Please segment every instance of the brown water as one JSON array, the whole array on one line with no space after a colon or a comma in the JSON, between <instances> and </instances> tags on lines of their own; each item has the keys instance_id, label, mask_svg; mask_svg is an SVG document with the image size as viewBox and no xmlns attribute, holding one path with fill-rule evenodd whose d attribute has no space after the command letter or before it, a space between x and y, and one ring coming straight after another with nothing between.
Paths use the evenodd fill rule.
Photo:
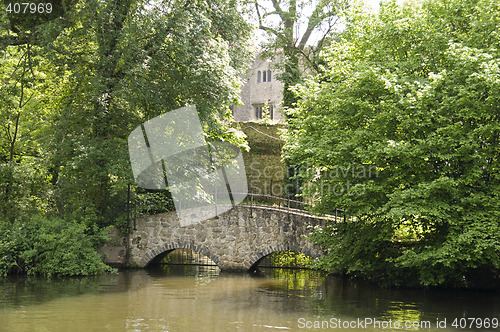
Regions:
<instances>
[{"instance_id":1,"label":"brown water","mask_svg":"<svg viewBox=\"0 0 500 332\"><path fill-rule=\"evenodd\" d=\"M154 270L125 271L115 275L93 278L77 278L58 280L47 280L32 278L13 278L0 281L0 331L209 331L264 331L283 330L300 331L339 330L338 325L345 321L352 325L345 331L412 330L404 327L404 322L424 324L429 321L432 330L449 331L485 330L496 331L500 329L485 329L455 328L451 326L455 318L500 318L500 294L491 292L430 290L386 290L360 283L356 283L306 270L264 269L261 275L241 275L220 273L217 267L187 266L161 266ZM378 319L378 326L363 324L365 318ZM446 318L446 329L436 329L436 319L442 322ZM402 328L396 329L396 322L400 322ZM362 325L357 325L359 318Z\"/></svg>"}]
</instances>

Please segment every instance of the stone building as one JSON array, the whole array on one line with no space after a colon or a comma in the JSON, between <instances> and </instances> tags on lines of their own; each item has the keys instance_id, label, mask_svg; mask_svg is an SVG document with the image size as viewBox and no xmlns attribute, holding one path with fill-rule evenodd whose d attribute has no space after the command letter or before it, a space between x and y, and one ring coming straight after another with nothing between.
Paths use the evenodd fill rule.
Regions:
<instances>
[{"instance_id":1,"label":"stone building","mask_svg":"<svg viewBox=\"0 0 500 332\"><path fill-rule=\"evenodd\" d=\"M266 115L266 109L267 107L268 118L274 122L284 122L284 116L281 110L280 106L282 99L283 83L276 79L277 72L274 68L273 63L269 60L257 57L249 69L247 74L243 78L243 84L241 94L241 100L244 105L236 105L232 107L233 120L238 122L257 121L262 120Z\"/></svg>"}]
</instances>

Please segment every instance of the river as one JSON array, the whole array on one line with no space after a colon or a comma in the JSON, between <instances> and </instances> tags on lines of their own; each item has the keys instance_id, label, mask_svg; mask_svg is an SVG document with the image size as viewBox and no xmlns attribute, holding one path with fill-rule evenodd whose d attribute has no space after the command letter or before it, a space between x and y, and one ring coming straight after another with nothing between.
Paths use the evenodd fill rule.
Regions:
<instances>
[{"instance_id":1,"label":"river","mask_svg":"<svg viewBox=\"0 0 500 332\"><path fill-rule=\"evenodd\" d=\"M344 331L417 330L417 325L427 331L438 331L499 330L494 328L500 318L500 294L489 291L440 290L397 290L381 289L368 284L350 281L308 270L262 268L257 274L223 274L215 266L194 266L162 265L150 270L122 271L117 274L98 277L58 279L51 280L21 277L9 278L0 281L0 331L180 331L268 331L279 330L302 331L337 330L343 326L349 328ZM476 328L469 328L470 323L476 324ZM489 322L490 329L484 329ZM452 326L455 320L457 327Z\"/></svg>"}]
</instances>

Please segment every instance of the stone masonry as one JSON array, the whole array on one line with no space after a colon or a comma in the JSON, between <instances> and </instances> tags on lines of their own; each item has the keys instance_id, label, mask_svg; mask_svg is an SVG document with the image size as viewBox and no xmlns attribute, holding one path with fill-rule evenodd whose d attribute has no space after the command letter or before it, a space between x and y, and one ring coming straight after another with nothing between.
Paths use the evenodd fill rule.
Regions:
<instances>
[{"instance_id":1,"label":"stone masonry","mask_svg":"<svg viewBox=\"0 0 500 332\"><path fill-rule=\"evenodd\" d=\"M312 244L305 236L310 234L315 226L323 227L332 220L304 214L303 211L292 210L289 214L286 209L267 206L259 206L239 205L231 210L214 218L187 226L181 227L175 212L166 213L137 218L136 228L129 237L130 263L138 267L145 267L156 257L163 253L182 248L194 250L207 256L211 259L224 271L247 271L262 258L274 252L284 250L300 251L314 258L321 255L320 248Z\"/></svg>"},{"instance_id":2,"label":"stone masonry","mask_svg":"<svg viewBox=\"0 0 500 332\"><path fill-rule=\"evenodd\" d=\"M275 77L281 72L276 71L275 64L280 61L279 59L274 62L261 58L258 56L248 70L247 74L242 77L243 84L240 95L243 104L233 106L233 116L234 120L239 122L258 121L255 112L255 108L267 104L273 107L273 121L284 121L285 119L281 109L281 105L283 88L283 83ZM264 70L266 73L271 72L271 79L263 80L263 76ZM259 72L262 76L260 82L258 81Z\"/></svg>"}]
</instances>

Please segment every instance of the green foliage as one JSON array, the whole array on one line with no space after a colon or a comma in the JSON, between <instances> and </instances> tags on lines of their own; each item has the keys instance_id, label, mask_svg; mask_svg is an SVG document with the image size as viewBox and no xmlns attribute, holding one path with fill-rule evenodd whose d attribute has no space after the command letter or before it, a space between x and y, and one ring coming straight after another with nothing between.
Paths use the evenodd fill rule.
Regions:
<instances>
[{"instance_id":1,"label":"green foliage","mask_svg":"<svg viewBox=\"0 0 500 332\"><path fill-rule=\"evenodd\" d=\"M313 267L319 269L357 277L369 279L383 286L416 285L413 274L408 270L397 268L389 262L401 252L402 243L392 241L392 228L387 224L366 223L361 221L357 222L341 223L329 226L324 229L317 229L309 239L326 249L326 255L320 259L312 262Z\"/></svg>"},{"instance_id":2,"label":"green foliage","mask_svg":"<svg viewBox=\"0 0 500 332\"><path fill-rule=\"evenodd\" d=\"M53 15L19 15L6 13L2 2L0 16L0 164L0 219L4 232L0 233L2 265L1 274L17 272L46 275L78 275L96 274L106 269L95 254L95 239L99 229L111 225L126 231L127 185L134 182L128 156L127 139L130 132L140 124L163 113L188 104L196 104L208 141L226 141L245 146L244 136L229 125L228 105L238 103L239 77L247 67L250 57L250 26L241 16L239 0L178 1L162 2L105 0L52 1ZM168 193L148 195L155 198L156 211L172 208ZM143 197L142 193L133 186L132 197ZM48 221L46 216L58 216Z\"/></svg>"},{"instance_id":3,"label":"green foliage","mask_svg":"<svg viewBox=\"0 0 500 332\"><path fill-rule=\"evenodd\" d=\"M318 56L320 52L329 42L329 33L335 30L338 19L343 10L348 7L351 1L341 0L319 1L315 2L307 1L258 0L252 3L259 28L268 36L261 46L263 56L269 58L278 58L277 65L283 72L276 77L284 83L283 96L283 107L292 107L297 99L288 88L301 81L303 71L321 72L320 66L321 60Z\"/></svg>"},{"instance_id":4,"label":"green foliage","mask_svg":"<svg viewBox=\"0 0 500 332\"><path fill-rule=\"evenodd\" d=\"M36 158L27 157L23 159L21 163L11 162L0 164L0 222L13 222L17 219L26 219L32 213L47 211L51 208L49 189L49 180L47 176L47 169L45 164Z\"/></svg>"},{"instance_id":5,"label":"green foliage","mask_svg":"<svg viewBox=\"0 0 500 332\"><path fill-rule=\"evenodd\" d=\"M156 2L152 4L146 1L84 1L59 2L57 18L37 16L41 19L35 22L23 17L1 14L7 20L0 25L0 78L3 83L0 89L0 162L18 162L18 169L41 163L51 184L37 198L45 202L48 193L58 214L65 218L80 215L101 225L124 224L127 183L133 183L127 148L127 135L139 124L167 111L189 104L196 104L209 141L228 141L244 147L244 136L229 126L227 106L237 103L239 88L239 76L247 66L250 56L250 25L240 16L238 1L228 0ZM5 207L17 200L17 196L7 190L0 194L6 194ZM7 172L0 180L2 188L10 186ZM34 158L32 163L23 165L27 157ZM11 216L18 213L9 208Z\"/></svg>"},{"instance_id":6,"label":"green foliage","mask_svg":"<svg viewBox=\"0 0 500 332\"><path fill-rule=\"evenodd\" d=\"M271 122L270 109L267 101L266 101L263 106L262 109L262 124L266 125L266 126L270 124Z\"/></svg>"},{"instance_id":7,"label":"green foliage","mask_svg":"<svg viewBox=\"0 0 500 332\"><path fill-rule=\"evenodd\" d=\"M240 16L233 1L187 2L156 3L148 8L145 2L110 2L108 8L90 0L78 10L79 15L74 17L74 28L53 43L59 51L51 60L58 66L67 65L71 73L62 95L56 101L56 106L62 110L56 117L52 145L54 152L53 161L58 178L56 196L59 210L65 213L85 208L85 213L104 225L123 219L123 205L127 183L132 183L126 140L130 131L141 123L167 111L189 104L196 105L210 140L227 140L241 145L243 141L223 120L230 115L220 112L237 100L239 83L238 77L248 57L247 38L250 29ZM76 44L88 46L84 49L66 47ZM101 9L94 15L95 8ZM79 55L83 58L75 62Z\"/></svg>"},{"instance_id":8,"label":"green foliage","mask_svg":"<svg viewBox=\"0 0 500 332\"><path fill-rule=\"evenodd\" d=\"M147 191L141 188L137 188L135 193L131 200L132 211L131 212L134 217L144 216L171 211L175 210L174 202L169 191Z\"/></svg>"},{"instance_id":9,"label":"green foliage","mask_svg":"<svg viewBox=\"0 0 500 332\"><path fill-rule=\"evenodd\" d=\"M500 99L500 41L490 36L499 36L500 8L495 0L460 1L448 1L435 0L398 6L394 1L383 2L379 14L369 14L354 6L347 20L346 29L324 54L326 73L294 89L301 99L297 108L290 111L292 129L286 135L285 153L290 160L308 170L301 175L306 186L303 194L320 199L317 210L330 213L336 207L347 208L356 221L318 234L315 239L325 247L328 253L320 264L322 268L348 272L384 283L417 283L421 285L446 285L463 286L473 282L472 276L478 271L491 278L498 276L500 268L500 172ZM416 281L408 280L407 275L413 275ZM383 272L388 278L381 279Z\"/></svg>"},{"instance_id":10,"label":"green foliage","mask_svg":"<svg viewBox=\"0 0 500 332\"><path fill-rule=\"evenodd\" d=\"M271 266L282 267L301 267L306 268L310 266L310 257L309 257L303 253L299 252L289 251L279 251L274 253L270 255Z\"/></svg>"},{"instance_id":11,"label":"green foliage","mask_svg":"<svg viewBox=\"0 0 500 332\"><path fill-rule=\"evenodd\" d=\"M0 230L2 234L0 241L0 275L5 275L13 273L19 273L31 275L56 276L95 275L114 270L102 262L102 258L94 248L105 240L105 230L99 230L74 221L67 221L57 218L47 218L35 216L28 222L17 221L12 224L0 223Z\"/></svg>"}]
</instances>

